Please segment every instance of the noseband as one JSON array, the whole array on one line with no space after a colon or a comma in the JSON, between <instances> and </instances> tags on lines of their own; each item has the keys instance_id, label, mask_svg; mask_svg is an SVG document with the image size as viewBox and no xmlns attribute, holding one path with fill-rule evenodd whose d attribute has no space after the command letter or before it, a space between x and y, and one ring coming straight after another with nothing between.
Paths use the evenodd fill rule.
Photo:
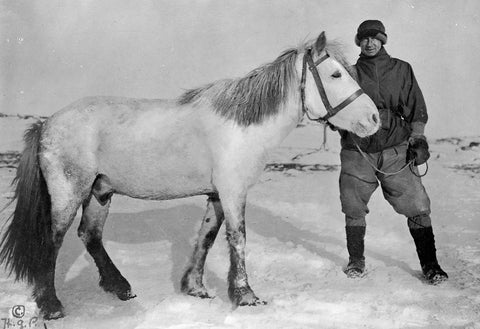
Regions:
<instances>
[{"instance_id":1,"label":"noseband","mask_svg":"<svg viewBox=\"0 0 480 329\"><path fill-rule=\"evenodd\" d=\"M347 106L364 93L361 89L359 89L346 99L333 108L329 101L324 87L317 69L318 64L319 65L329 57L328 52L322 57L315 62L313 61L312 54L312 49L308 48L305 53L303 60L302 71L301 84L301 92L302 110L307 116L310 120L320 122L326 122L332 117ZM314 78L317 88L327 112L325 116L315 119L313 119L310 117L305 105L305 95L306 73L307 64Z\"/></svg>"}]
</instances>

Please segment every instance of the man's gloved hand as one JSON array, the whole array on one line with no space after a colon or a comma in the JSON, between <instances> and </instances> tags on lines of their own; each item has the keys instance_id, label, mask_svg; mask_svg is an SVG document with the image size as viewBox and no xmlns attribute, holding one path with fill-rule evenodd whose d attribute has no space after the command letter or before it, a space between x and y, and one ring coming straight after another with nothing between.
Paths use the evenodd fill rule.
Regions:
<instances>
[{"instance_id":1,"label":"man's gloved hand","mask_svg":"<svg viewBox=\"0 0 480 329\"><path fill-rule=\"evenodd\" d=\"M409 145L407 151L407 162L414 160L414 165L416 166L420 165L424 163L429 159L430 155L429 151L429 147L425 137L423 136L416 136L414 137L410 137L409 141Z\"/></svg>"}]
</instances>

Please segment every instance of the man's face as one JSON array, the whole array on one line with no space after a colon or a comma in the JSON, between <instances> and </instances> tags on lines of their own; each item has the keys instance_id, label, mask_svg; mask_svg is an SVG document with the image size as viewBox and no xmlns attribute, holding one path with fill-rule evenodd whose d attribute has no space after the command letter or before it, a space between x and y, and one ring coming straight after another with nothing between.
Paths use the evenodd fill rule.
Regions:
<instances>
[{"instance_id":1,"label":"man's face","mask_svg":"<svg viewBox=\"0 0 480 329\"><path fill-rule=\"evenodd\" d=\"M379 40L373 37L369 37L362 39L360 42L361 53L369 57L375 56L381 48L382 44L383 43Z\"/></svg>"}]
</instances>

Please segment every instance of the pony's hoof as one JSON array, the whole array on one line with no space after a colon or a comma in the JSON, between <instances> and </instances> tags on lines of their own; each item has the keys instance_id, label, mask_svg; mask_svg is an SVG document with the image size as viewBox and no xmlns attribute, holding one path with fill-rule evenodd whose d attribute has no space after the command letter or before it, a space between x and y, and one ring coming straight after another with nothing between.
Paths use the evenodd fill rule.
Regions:
<instances>
[{"instance_id":1,"label":"pony's hoof","mask_svg":"<svg viewBox=\"0 0 480 329\"><path fill-rule=\"evenodd\" d=\"M117 297L121 300L124 301L137 297L137 295L132 293L131 290L129 290L125 292L116 293Z\"/></svg>"},{"instance_id":2,"label":"pony's hoof","mask_svg":"<svg viewBox=\"0 0 480 329\"><path fill-rule=\"evenodd\" d=\"M58 305L52 305L48 307L41 308L40 312L44 320L54 320L59 319L65 317L63 306L60 304L56 304Z\"/></svg>"},{"instance_id":3,"label":"pony's hoof","mask_svg":"<svg viewBox=\"0 0 480 329\"><path fill-rule=\"evenodd\" d=\"M241 301L239 305L238 303L238 306L257 306L266 305L267 303L266 301L262 300L261 300L257 297L256 296L253 300Z\"/></svg>"},{"instance_id":4,"label":"pony's hoof","mask_svg":"<svg viewBox=\"0 0 480 329\"><path fill-rule=\"evenodd\" d=\"M37 302L37 306L39 307L40 311L40 315L46 320L53 320L65 317L63 305L61 303L56 297L51 297L53 298L40 298Z\"/></svg>"},{"instance_id":5,"label":"pony's hoof","mask_svg":"<svg viewBox=\"0 0 480 329\"><path fill-rule=\"evenodd\" d=\"M60 310L52 312L45 313L47 312L42 312L43 314L43 319L46 320L54 320L59 319L65 317L63 310Z\"/></svg>"},{"instance_id":6,"label":"pony's hoof","mask_svg":"<svg viewBox=\"0 0 480 329\"><path fill-rule=\"evenodd\" d=\"M211 295L210 295L204 286L200 288L192 288L183 292L188 295L204 299L212 299L216 297Z\"/></svg>"},{"instance_id":7,"label":"pony's hoof","mask_svg":"<svg viewBox=\"0 0 480 329\"><path fill-rule=\"evenodd\" d=\"M125 301L136 297L136 295L131 292L131 287L129 283L125 280L122 280L116 283L108 282L101 280L99 284L104 290L105 292L110 293L111 293L117 296L120 300Z\"/></svg>"},{"instance_id":8,"label":"pony's hoof","mask_svg":"<svg viewBox=\"0 0 480 329\"><path fill-rule=\"evenodd\" d=\"M230 293L230 297L234 305L234 307L241 306L254 306L265 305L268 303L267 302L259 299L249 287L240 287L238 288L234 288Z\"/></svg>"}]
</instances>

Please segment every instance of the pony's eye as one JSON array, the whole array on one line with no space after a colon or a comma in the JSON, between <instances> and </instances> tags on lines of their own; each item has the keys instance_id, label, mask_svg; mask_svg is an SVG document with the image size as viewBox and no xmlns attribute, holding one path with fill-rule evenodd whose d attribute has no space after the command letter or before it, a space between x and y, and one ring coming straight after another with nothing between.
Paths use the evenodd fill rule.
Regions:
<instances>
[{"instance_id":1,"label":"pony's eye","mask_svg":"<svg viewBox=\"0 0 480 329\"><path fill-rule=\"evenodd\" d=\"M336 71L330 76L333 78L340 78L342 75L340 71Z\"/></svg>"}]
</instances>

